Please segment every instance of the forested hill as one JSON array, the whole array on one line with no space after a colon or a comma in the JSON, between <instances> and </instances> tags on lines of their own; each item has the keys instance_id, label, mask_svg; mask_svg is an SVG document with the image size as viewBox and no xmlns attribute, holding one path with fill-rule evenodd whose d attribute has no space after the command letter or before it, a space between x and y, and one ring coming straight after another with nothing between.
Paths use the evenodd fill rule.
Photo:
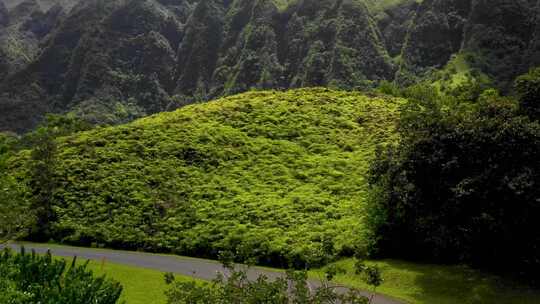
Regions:
<instances>
[{"instance_id":1,"label":"forested hill","mask_svg":"<svg viewBox=\"0 0 540 304\"><path fill-rule=\"evenodd\" d=\"M157 112L170 110L191 102L243 91L253 88L291 88L323 85L347 89L368 88L383 80L395 80L405 85L425 78L446 79L453 84L463 78L487 79L504 89L514 77L540 62L540 24L538 20L540 0L231 0L0 0L0 131L22 132L35 126L46 112L73 112L94 123L116 124Z\"/></svg>"}]
</instances>

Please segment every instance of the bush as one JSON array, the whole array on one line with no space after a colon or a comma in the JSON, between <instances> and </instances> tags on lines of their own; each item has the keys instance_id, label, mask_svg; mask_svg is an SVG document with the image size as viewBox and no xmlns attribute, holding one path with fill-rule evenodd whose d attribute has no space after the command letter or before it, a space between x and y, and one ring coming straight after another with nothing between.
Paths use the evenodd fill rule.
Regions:
<instances>
[{"instance_id":1,"label":"bush","mask_svg":"<svg viewBox=\"0 0 540 304\"><path fill-rule=\"evenodd\" d=\"M369 300L353 289L345 293L338 293L335 288L330 285L329 281L321 282L320 286L313 290L308 286L307 271L288 271L285 276L273 280L261 275L255 280L248 280L247 270L237 269L231 264L225 266L229 275L221 274L211 283L198 284L194 282L177 282L166 292L168 304L196 304L219 303L236 303L240 304L257 303L287 304L291 303L304 304L328 304L332 303L355 304L367 304ZM167 282L171 281L169 277L165 277Z\"/></svg>"},{"instance_id":2,"label":"bush","mask_svg":"<svg viewBox=\"0 0 540 304\"><path fill-rule=\"evenodd\" d=\"M0 303L15 303L70 304L113 304L118 302L122 289L120 285L102 277L95 278L91 271L87 270L87 264L77 265L75 258L68 268L65 260L54 259L50 252L41 257L33 252L29 255L23 248L20 254L15 254L7 249L0 255Z\"/></svg>"}]
</instances>

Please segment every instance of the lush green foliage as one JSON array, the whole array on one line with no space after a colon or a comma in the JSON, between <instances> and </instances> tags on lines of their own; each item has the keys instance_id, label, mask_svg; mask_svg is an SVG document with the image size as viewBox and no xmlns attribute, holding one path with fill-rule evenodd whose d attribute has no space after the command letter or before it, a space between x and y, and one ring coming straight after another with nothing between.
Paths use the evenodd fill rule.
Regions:
<instances>
[{"instance_id":1,"label":"lush green foliage","mask_svg":"<svg viewBox=\"0 0 540 304\"><path fill-rule=\"evenodd\" d=\"M513 100L499 96L496 91L488 90L474 103L453 102L449 104L435 95L414 99L403 109L400 124L401 142L396 146L384 148L379 151L377 160L372 166L370 178L371 190L368 220L372 229L375 248L379 254L447 262L466 262L496 270L510 270L535 274L540 267L538 262L540 238L537 216L540 212L539 196L540 164L536 160L540 159L540 125L518 114L518 106ZM500 261L513 261L502 265Z\"/></svg>"},{"instance_id":2,"label":"lush green foliage","mask_svg":"<svg viewBox=\"0 0 540 304\"><path fill-rule=\"evenodd\" d=\"M21 238L29 236L36 240L48 240L50 233L50 222L54 220L54 211L52 207L57 184L56 172L57 162L56 154L57 150L56 137L65 136L76 132L89 129L89 124L71 116L47 115L44 123L36 130L27 134L21 138L7 134L0 134L0 242ZM25 193L24 188L15 178L7 167L7 160L21 150L32 146L32 150L28 164L28 188Z\"/></svg>"},{"instance_id":3,"label":"lush green foliage","mask_svg":"<svg viewBox=\"0 0 540 304\"><path fill-rule=\"evenodd\" d=\"M361 94L319 89L307 89L285 92L253 92L199 105L189 106L172 113L165 113L114 128L101 128L60 139L56 175L59 185L54 195L53 208L58 219L53 224L53 237L59 241L136 249L168 251L197 256L214 256L220 250L238 251L242 258L256 257L259 263L268 263L281 266L323 263L327 255L350 254L361 241L363 202L366 186L364 177L377 144L395 139L394 126L400 101L392 98L370 98ZM28 154L24 152L10 162L13 169L21 168ZM23 183L31 186L27 170L14 170Z\"/></svg>"},{"instance_id":4,"label":"lush green foliage","mask_svg":"<svg viewBox=\"0 0 540 304\"><path fill-rule=\"evenodd\" d=\"M29 227L31 227L34 218L28 211L28 203L24 196L24 189L19 185L14 177L6 173L6 165L7 160L14 152L17 139L11 135L0 133L0 243L19 238L25 236Z\"/></svg>"},{"instance_id":5,"label":"lush green foliage","mask_svg":"<svg viewBox=\"0 0 540 304\"><path fill-rule=\"evenodd\" d=\"M48 304L112 304L117 303L123 288L118 284L102 277L98 278L94 277L92 272L87 270L85 265L77 266L74 261L68 268L65 261L53 259L50 253L43 256L25 253L24 248L20 254L14 254L8 250L4 250L0 255L0 303L25 304L39 303Z\"/></svg>"}]
</instances>

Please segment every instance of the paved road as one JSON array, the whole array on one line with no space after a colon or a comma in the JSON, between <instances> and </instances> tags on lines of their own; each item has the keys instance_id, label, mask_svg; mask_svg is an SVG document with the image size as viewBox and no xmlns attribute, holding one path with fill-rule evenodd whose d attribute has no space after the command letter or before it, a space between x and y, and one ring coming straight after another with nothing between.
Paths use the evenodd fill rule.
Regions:
<instances>
[{"instance_id":1,"label":"paved road","mask_svg":"<svg viewBox=\"0 0 540 304\"><path fill-rule=\"evenodd\" d=\"M110 250L104 250L54 245L50 247L44 244L35 244L23 243L24 247L28 250L33 250L37 253L46 253L49 248L54 256L71 257L76 256L83 259L98 260L106 259L107 262L119 264L123 264L152 269L164 272L171 272L205 280L210 280L215 278L218 272L226 273L226 270L217 262L209 260L198 259L169 255L164 255L145 253ZM262 274L270 278L276 278L282 276L282 273L260 268L250 268L248 272L248 277L253 280ZM376 294L372 302L374 304L402 304L404 303L382 295ZM9 244L8 246L16 250L20 250L21 244ZM313 286L319 285L315 280L308 283ZM364 295L369 297L371 294L367 292L363 292ZM0 244L0 248L4 247Z\"/></svg>"}]
</instances>

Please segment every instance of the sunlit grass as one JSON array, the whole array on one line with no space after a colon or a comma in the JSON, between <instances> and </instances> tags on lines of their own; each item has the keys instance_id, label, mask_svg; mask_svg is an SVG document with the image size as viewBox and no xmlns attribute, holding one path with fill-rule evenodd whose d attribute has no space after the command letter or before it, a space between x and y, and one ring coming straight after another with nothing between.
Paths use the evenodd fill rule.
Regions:
<instances>
[{"instance_id":1,"label":"sunlit grass","mask_svg":"<svg viewBox=\"0 0 540 304\"><path fill-rule=\"evenodd\" d=\"M366 264L378 265L382 271L384 282L376 291L414 304L490 304L494 303L501 304L529 304L540 303L540 291L513 282L496 276L476 271L464 266L450 266L412 263L394 260L371 261ZM335 264L348 271L346 274L338 275L335 280L338 283L362 289L370 289L359 276L354 273L354 259L345 259ZM323 272L319 270L310 272L312 277L319 277Z\"/></svg>"}]
</instances>

